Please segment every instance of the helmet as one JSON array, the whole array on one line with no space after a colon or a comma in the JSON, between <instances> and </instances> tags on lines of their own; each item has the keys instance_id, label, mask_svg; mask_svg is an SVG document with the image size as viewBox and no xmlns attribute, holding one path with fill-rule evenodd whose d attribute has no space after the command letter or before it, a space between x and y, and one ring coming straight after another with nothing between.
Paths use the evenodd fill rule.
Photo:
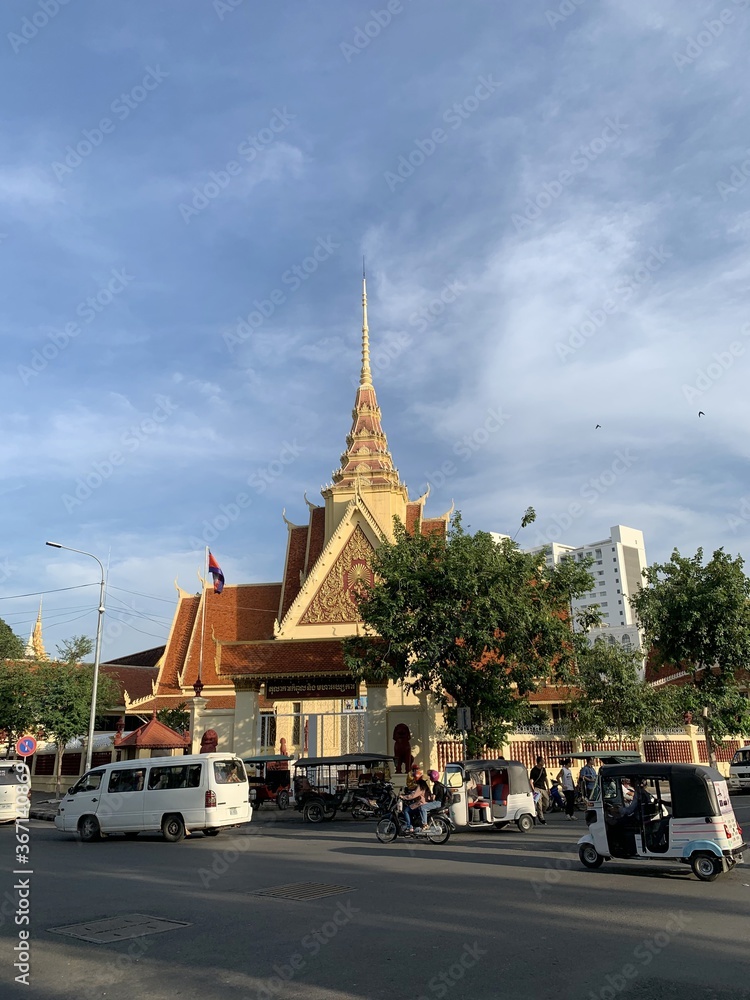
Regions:
<instances>
[{"instance_id":1,"label":"helmet","mask_svg":"<svg viewBox=\"0 0 750 1000\"><path fill-rule=\"evenodd\" d=\"M439 776L439 772L433 769L428 772L429 777L433 782L439 780L440 774Z\"/></svg>"}]
</instances>

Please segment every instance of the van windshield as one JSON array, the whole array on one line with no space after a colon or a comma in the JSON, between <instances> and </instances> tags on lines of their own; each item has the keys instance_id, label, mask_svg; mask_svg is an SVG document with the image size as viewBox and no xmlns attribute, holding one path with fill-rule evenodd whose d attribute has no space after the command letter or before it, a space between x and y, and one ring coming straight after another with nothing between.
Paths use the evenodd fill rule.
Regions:
<instances>
[{"instance_id":1,"label":"van windshield","mask_svg":"<svg viewBox=\"0 0 750 1000\"><path fill-rule=\"evenodd\" d=\"M214 774L217 784L234 783L247 783L247 779L244 766L240 760L233 759L214 761Z\"/></svg>"},{"instance_id":2,"label":"van windshield","mask_svg":"<svg viewBox=\"0 0 750 1000\"><path fill-rule=\"evenodd\" d=\"M750 764L750 747L746 747L741 749L735 753L731 763L734 764Z\"/></svg>"}]
</instances>

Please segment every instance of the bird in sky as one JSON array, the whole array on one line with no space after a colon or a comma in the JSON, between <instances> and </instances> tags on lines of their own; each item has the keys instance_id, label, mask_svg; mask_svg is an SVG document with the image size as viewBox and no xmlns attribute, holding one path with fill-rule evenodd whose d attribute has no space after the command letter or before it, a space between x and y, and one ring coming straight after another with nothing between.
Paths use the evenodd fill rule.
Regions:
<instances>
[{"instance_id":1,"label":"bird in sky","mask_svg":"<svg viewBox=\"0 0 750 1000\"><path fill-rule=\"evenodd\" d=\"M700 417L705 416L705 415L704 411L699 411L698 413L698 417Z\"/></svg>"},{"instance_id":2,"label":"bird in sky","mask_svg":"<svg viewBox=\"0 0 750 1000\"><path fill-rule=\"evenodd\" d=\"M598 423L595 428L596 429L600 429L601 427L600 423L599 425Z\"/></svg>"}]
</instances>

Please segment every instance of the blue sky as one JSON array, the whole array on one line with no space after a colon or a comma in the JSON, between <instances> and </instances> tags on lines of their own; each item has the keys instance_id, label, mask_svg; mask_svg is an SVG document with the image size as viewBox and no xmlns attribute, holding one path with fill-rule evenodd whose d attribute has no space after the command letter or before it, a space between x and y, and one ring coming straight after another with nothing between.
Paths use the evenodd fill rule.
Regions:
<instances>
[{"instance_id":1,"label":"blue sky","mask_svg":"<svg viewBox=\"0 0 750 1000\"><path fill-rule=\"evenodd\" d=\"M0 426L0 615L26 637L39 599L11 597L44 591L47 647L94 627L97 571L93 561L44 547L47 538L96 554L110 566L104 656L116 656L163 642L175 602L174 580L194 591L206 540L232 583L277 580L282 572L286 530L281 514L300 524L344 448L359 365L361 257L367 257L374 378L392 453L413 497L431 483L428 512L442 514L454 501L470 528L514 533L527 506L536 507L538 521L519 535L521 544L593 542L618 522L643 529L650 562L703 546L747 554L750 539L749 398L750 336L750 160L747 58L750 4L590 0L497 4L495 0L257 3L247 0L176 0L143 4L6 2L0 11L0 85L7 98L0 128L1 391Z\"/></svg>"}]
</instances>

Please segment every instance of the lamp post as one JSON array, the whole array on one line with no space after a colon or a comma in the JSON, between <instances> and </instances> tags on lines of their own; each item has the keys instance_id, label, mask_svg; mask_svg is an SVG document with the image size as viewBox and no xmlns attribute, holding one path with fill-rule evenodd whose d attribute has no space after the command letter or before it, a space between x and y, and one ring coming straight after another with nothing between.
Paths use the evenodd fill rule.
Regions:
<instances>
[{"instance_id":1,"label":"lamp post","mask_svg":"<svg viewBox=\"0 0 750 1000\"><path fill-rule=\"evenodd\" d=\"M99 565L101 572L100 593L95 645L95 656L91 704L85 766L85 772L91 768L96 711L97 694L101 649L103 615L105 611L105 574L103 565L99 559L93 554L57 543L47 541L46 545L56 548L84 555L94 559Z\"/></svg>"}]
</instances>

